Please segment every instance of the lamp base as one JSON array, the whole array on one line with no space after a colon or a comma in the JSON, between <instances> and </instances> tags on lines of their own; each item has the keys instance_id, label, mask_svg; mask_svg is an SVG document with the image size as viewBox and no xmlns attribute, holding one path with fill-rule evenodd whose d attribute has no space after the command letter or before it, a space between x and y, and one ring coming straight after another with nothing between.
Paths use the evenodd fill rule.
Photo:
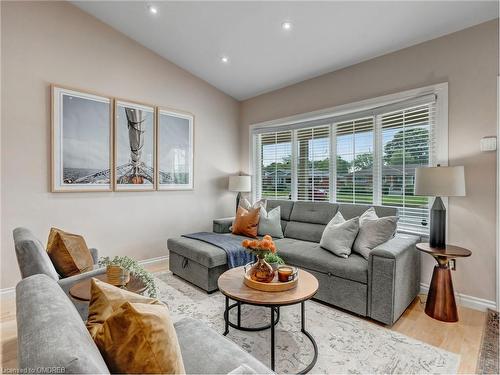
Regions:
<instances>
[{"instance_id":1,"label":"lamp base","mask_svg":"<svg viewBox=\"0 0 500 375\"><path fill-rule=\"evenodd\" d=\"M436 197L432 206L430 216L430 236L429 243L431 247L436 248L446 248L446 209L440 197Z\"/></svg>"},{"instance_id":2,"label":"lamp base","mask_svg":"<svg viewBox=\"0 0 500 375\"><path fill-rule=\"evenodd\" d=\"M238 192L236 199L236 211L237 213L238 209L242 194L240 193L242 192Z\"/></svg>"}]
</instances>

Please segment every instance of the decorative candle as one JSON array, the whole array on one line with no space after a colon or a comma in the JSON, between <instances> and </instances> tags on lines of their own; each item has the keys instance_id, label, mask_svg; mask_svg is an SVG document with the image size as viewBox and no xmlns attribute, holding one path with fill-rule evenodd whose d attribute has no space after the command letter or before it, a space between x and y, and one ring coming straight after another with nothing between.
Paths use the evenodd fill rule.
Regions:
<instances>
[{"instance_id":1,"label":"decorative candle","mask_svg":"<svg viewBox=\"0 0 500 375\"><path fill-rule=\"evenodd\" d=\"M287 282L293 280L293 271L294 271L292 267L284 266L280 266L278 269L278 278L280 282Z\"/></svg>"}]
</instances>

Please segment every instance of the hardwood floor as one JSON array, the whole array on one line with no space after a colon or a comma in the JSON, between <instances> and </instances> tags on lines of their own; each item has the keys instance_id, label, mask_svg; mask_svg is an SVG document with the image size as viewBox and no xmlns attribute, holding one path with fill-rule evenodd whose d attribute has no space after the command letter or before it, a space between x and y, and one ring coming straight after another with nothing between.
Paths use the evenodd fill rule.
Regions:
<instances>
[{"instance_id":1,"label":"hardwood floor","mask_svg":"<svg viewBox=\"0 0 500 375\"><path fill-rule=\"evenodd\" d=\"M461 359L459 373L475 373L483 329L487 313L459 306L459 323L443 323L428 317L424 311L424 306L418 297L391 329L413 338L460 355ZM0 312L1 352L0 357L1 368L12 368L17 366L17 341L15 311L15 301L12 297L2 298ZM158 272L167 270L169 264L165 261L144 265L150 272ZM426 296L421 296L424 300Z\"/></svg>"}]
</instances>

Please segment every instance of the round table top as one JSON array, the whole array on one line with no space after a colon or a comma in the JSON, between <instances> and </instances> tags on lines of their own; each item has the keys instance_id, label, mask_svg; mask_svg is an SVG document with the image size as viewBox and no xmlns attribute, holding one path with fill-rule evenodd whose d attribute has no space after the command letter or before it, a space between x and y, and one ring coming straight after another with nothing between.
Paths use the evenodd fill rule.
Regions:
<instances>
[{"instance_id":1,"label":"round table top","mask_svg":"<svg viewBox=\"0 0 500 375\"><path fill-rule=\"evenodd\" d=\"M297 286L290 290L279 292L269 292L253 289L245 285L243 280L244 276L244 267L236 267L225 272L218 278L218 286L221 292L226 296L237 301L258 305L288 305L302 302L311 298L316 294L319 285L317 279L309 272L299 269Z\"/></svg>"},{"instance_id":2,"label":"round table top","mask_svg":"<svg viewBox=\"0 0 500 375\"><path fill-rule=\"evenodd\" d=\"M72 297L79 300L84 301L90 301L91 283L91 278L88 278L77 283L71 287L69 292ZM141 294L147 289L143 282L132 274L131 273L129 283L123 289L136 293ZM106 273L95 276L94 277L102 281L107 282L107 277Z\"/></svg>"},{"instance_id":3,"label":"round table top","mask_svg":"<svg viewBox=\"0 0 500 375\"><path fill-rule=\"evenodd\" d=\"M466 257L471 256L472 252L468 249L457 246L452 245L448 245L444 248L435 248L431 247L429 243L418 243L415 247L419 250L430 254L434 256L446 257L450 258L461 257Z\"/></svg>"}]
</instances>

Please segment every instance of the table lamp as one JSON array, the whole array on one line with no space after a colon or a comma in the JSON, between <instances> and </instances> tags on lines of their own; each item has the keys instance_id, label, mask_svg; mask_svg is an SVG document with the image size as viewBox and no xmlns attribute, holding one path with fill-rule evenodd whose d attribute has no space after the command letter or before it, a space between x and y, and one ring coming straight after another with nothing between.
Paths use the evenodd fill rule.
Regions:
<instances>
[{"instance_id":1,"label":"table lamp","mask_svg":"<svg viewBox=\"0 0 500 375\"><path fill-rule=\"evenodd\" d=\"M446 210L441 197L460 196L465 196L465 185L464 166L446 167L438 165L437 167L424 167L416 168L415 173L415 185L414 194L421 196L432 196L436 197L432 206L430 216L430 236L429 243L431 247L438 248L446 248Z\"/></svg>"},{"instance_id":2,"label":"table lamp","mask_svg":"<svg viewBox=\"0 0 500 375\"><path fill-rule=\"evenodd\" d=\"M241 197L241 193L244 192L250 192L251 190L251 176L229 176L229 191L238 192L236 200L236 211L238 208Z\"/></svg>"}]
</instances>

